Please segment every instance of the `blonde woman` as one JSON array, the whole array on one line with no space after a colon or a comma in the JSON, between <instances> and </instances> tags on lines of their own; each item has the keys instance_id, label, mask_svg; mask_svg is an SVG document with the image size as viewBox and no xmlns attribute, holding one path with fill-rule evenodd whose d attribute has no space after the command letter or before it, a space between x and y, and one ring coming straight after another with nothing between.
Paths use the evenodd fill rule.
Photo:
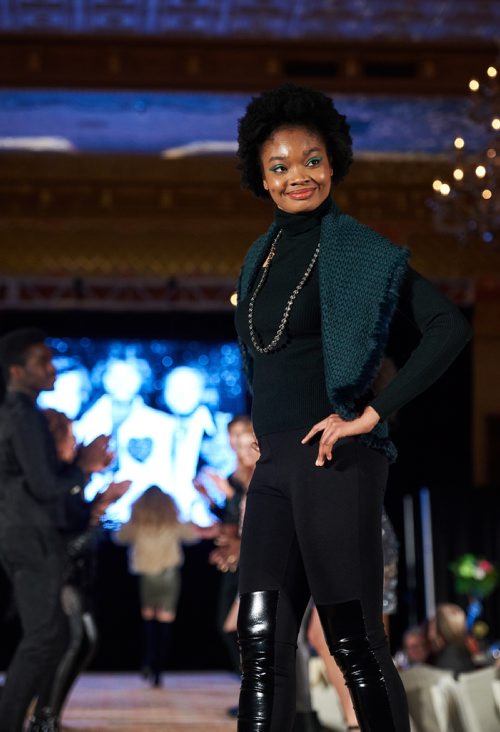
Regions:
<instances>
[{"instance_id":1,"label":"blonde woman","mask_svg":"<svg viewBox=\"0 0 500 732\"><path fill-rule=\"evenodd\" d=\"M208 538L214 535L214 527L202 528L192 523L179 521L177 506L173 498L156 486L150 486L132 505L130 520L119 529L116 536L118 543L130 544L130 570L139 575L140 597L145 640L143 674L156 687L161 686L161 675L172 636L172 629L175 618L181 587L180 569L184 560L182 544L193 543L203 537Z\"/></svg>"},{"instance_id":2,"label":"blonde woman","mask_svg":"<svg viewBox=\"0 0 500 732\"><path fill-rule=\"evenodd\" d=\"M436 667L452 671L456 674L472 671L475 667L468 645L468 641L465 611L458 605L451 603L441 603L436 608L436 615L428 622L428 636L433 652L432 664Z\"/></svg>"}]
</instances>

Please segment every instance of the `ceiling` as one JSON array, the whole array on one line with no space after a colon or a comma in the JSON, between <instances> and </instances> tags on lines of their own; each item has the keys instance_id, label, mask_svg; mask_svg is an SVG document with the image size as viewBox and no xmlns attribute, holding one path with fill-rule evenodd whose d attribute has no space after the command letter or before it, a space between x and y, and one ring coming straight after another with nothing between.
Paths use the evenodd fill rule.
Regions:
<instances>
[{"instance_id":1,"label":"ceiling","mask_svg":"<svg viewBox=\"0 0 500 732\"><path fill-rule=\"evenodd\" d=\"M104 34L178 36L221 38L336 39L410 39L420 41L451 39L498 39L500 27L500 4L495 0L423 0L413 3L396 0L0 0L0 31L11 33L31 32L73 34Z\"/></svg>"}]
</instances>

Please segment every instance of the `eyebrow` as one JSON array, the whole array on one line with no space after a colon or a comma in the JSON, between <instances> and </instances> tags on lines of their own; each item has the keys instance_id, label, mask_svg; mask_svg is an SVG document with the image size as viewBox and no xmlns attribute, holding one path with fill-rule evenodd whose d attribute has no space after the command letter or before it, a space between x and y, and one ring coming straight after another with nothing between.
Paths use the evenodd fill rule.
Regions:
<instances>
[{"instance_id":1,"label":"eyebrow","mask_svg":"<svg viewBox=\"0 0 500 732\"><path fill-rule=\"evenodd\" d=\"M306 157L311 154L311 153L316 152L321 150L322 149L316 146L315 146L303 152L303 156ZM274 160L282 160L286 159L286 156L273 156L268 159L269 163L270 162Z\"/></svg>"}]
</instances>

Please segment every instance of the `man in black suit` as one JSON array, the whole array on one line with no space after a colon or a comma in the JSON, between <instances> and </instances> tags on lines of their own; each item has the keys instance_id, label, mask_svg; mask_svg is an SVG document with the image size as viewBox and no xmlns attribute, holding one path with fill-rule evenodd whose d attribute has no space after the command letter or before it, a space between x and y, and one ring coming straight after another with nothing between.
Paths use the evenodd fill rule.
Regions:
<instances>
[{"instance_id":1,"label":"man in black suit","mask_svg":"<svg viewBox=\"0 0 500 732\"><path fill-rule=\"evenodd\" d=\"M74 463L63 463L58 458L55 445L45 417L36 404L39 392L53 389L56 376L51 350L45 343L45 333L37 329L21 329L0 337L0 364L6 384L6 396L0 407L0 558L12 584L14 599L20 617L23 635L8 669L6 681L0 700L0 732L21 732L29 704L52 676L67 645L67 624L60 598L66 554L62 533L67 527L68 515L78 513L83 522L89 521L96 505L84 503L83 489L92 472L102 470L109 462L108 437L102 435L87 446L80 448Z\"/></svg>"}]
</instances>

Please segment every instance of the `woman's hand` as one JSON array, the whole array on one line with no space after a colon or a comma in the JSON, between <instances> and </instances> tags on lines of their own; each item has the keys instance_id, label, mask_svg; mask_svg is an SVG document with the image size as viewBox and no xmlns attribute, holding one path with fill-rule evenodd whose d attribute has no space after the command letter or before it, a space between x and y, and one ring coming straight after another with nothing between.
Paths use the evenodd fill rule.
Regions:
<instances>
[{"instance_id":1,"label":"woman's hand","mask_svg":"<svg viewBox=\"0 0 500 732\"><path fill-rule=\"evenodd\" d=\"M332 448L338 440L344 437L368 433L372 430L379 421L380 417L376 411L368 405L361 416L353 420L348 421L343 419L337 414L332 414L323 420L314 425L305 437L301 441L303 445L319 432L323 433L320 440L318 454L316 461L316 466L323 466L325 459L332 460Z\"/></svg>"},{"instance_id":2,"label":"woman's hand","mask_svg":"<svg viewBox=\"0 0 500 732\"><path fill-rule=\"evenodd\" d=\"M238 566L240 551L241 541L239 537L223 535L216 540L216 548L209 554L209 563L216 566L217 569L222 572L235 572Z\"/></svg>"}]
</instances>

